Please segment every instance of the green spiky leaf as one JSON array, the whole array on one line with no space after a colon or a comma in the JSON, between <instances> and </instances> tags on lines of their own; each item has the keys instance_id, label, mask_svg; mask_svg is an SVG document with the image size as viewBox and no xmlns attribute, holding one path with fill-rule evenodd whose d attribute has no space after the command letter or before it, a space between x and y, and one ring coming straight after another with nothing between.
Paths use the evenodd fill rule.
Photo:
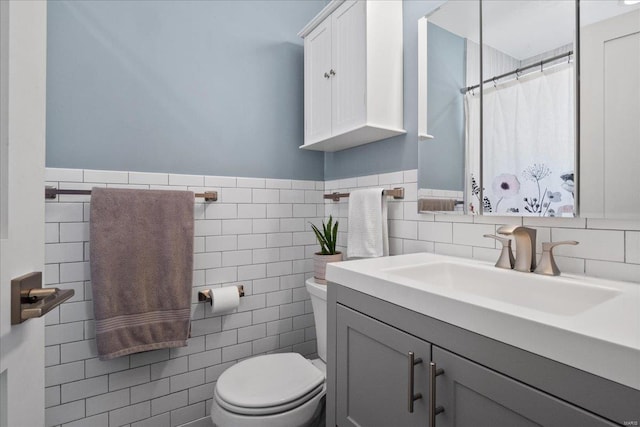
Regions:
<instances>
[{"instance_id":1,"label":"green spiky leaf","mask_svg":"<svg viewBox=\"0 0 640 427\"><path fill-rule=\"evenodd\" d=\"M336 248L337 239L338 221L333 222L331 214L326 224L323 220L322 225L322 232L315 224L310 223L313 230L320 245L321 249L321 254L326 255L333 255L337 253Z\"/></svg>"},{"instance_id":2,"label":"green spiky leaf","mask_svg":"<svg viewBox=\"0 0 640 427\"><path fill-rule=\"evenodd\" d=\"M332 245L332 252L335 253L336 249L337 240L338 222L337 220L333 228Z\"/></svg>"}]
</instances>

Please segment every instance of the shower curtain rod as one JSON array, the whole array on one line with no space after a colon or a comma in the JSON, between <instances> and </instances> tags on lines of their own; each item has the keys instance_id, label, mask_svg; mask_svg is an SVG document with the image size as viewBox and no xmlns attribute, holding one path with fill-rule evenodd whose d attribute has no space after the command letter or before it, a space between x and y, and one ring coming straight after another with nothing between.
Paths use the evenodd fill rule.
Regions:
<instances>
[{"instance_id":1,"label":"shower curtain rod","mask_svg":"<svg viewBox=\"0 0 640 427\"><path fill-rule=\"evenodd\" d=\"M490 83L492 82L497 83L495 81L513 74L517 76L522 72L533 68L540 67L542 72L542 67L546 64L573 55L573 51L572 50L565 53L561 54L539 61L525 67L520 68L495 76L484 81L483 83ZM461 94L465 94L469 91L479 88L479 84L471 86L462 88L460 90Z\"/></svg>"}]
</instances>

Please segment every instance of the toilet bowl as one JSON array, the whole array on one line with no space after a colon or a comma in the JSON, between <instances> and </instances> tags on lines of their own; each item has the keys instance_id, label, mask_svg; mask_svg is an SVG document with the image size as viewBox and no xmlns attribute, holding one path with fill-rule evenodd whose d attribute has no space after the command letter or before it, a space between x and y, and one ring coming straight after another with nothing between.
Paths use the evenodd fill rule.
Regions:
<instances>
[{"instance_id":1,"label":"toilet bowl","mask_svg":"<svg viewBox=\"0 0 640 427\"><path fill-rule=\"evenodd\" d=\"M319 426L324 424L324 406L326 390L325 380L326 342L326 286L315 283L314 279L308 279L305 285L311 298L316 328L318 359L309 360L297 353L281 353L258 356L242 361L229 368L219 377L214 392L214 397L211 409L211 419L216 427L280 427L284 426L297 427Z\"/></svg>"}]
</instances>

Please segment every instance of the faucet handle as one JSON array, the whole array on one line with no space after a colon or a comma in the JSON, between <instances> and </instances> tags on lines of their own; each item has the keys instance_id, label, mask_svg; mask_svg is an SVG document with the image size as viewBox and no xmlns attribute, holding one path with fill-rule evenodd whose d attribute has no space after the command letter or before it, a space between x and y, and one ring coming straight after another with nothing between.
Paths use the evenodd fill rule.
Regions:
<instances>
[{"instance_id":1,"label":"faucet handle","mask_svg":"<svg viewBox=\"0 0 640 427\"><path fill-rule=\"evenodd\" d=\"M557 265L553 256L553 248L560 245L577 245L580 243L576 241L561 241L557 242L542 242L542 248L543 252L538 266L533 273L556 276L560 275L560 271Z\"/></svg>"},{"instance_id":2,"label":"faucet handle","mask_svg":"<svg viewBox=\"0 0 640 427\"><path fill-rule=\"evenodd\" d=\"M488 238L492 238L496 240L501 242L503 245L507 244L510 246L512 240L508 237L503 237L491 234L484 234L483 237Z\"/></svg>"},{"instance_id":3,"label":"faucet handle","mask_svg":"<svg viewBox=\"0 0 640 427\"><path fill-rule=\"evenodd\" d=\"M501 253L497 262L496 262L495 266L499 268L511 269L514 267L515 261L511 247L512 239L508 238L490 234L486 234L482 237L492 238L502 243L502 248Z\"/></svg>"},{"instance_id":4,"label":"faucet handle","mask_svg":"<svg viewBox=\"0 0 640 427\"><path fill-rule=\"evenodd\" d=\"M503 225L497 229L497 233L504 235L512 235L515 230L521 226L515 225Z\"/></svg>"},{"instance_id":5,"label":"faucet handle","mask_svg":"<svg viewBox=\"0 0 640 427\"><path fill-rule=\"evenodd\" d=\"M536 229L524 226L518 225L502 225L497 229L497 233L504 235L512 235L521 232L527 233L531 235L535 235Z\"/></svg>"},{"instance_id":6,"label":"faucet handle","mask_svg":"<svg viewBox=\"0 0 640 427\"><path fill-rule=\"evenodd\" d=\"M578 245L579 243L580 242L576 241L571 240L573 241L568 241L548 242L543 242L542 245L542 250L551 252L554 247L561 245Z\"/></svg>"}]
</instances>

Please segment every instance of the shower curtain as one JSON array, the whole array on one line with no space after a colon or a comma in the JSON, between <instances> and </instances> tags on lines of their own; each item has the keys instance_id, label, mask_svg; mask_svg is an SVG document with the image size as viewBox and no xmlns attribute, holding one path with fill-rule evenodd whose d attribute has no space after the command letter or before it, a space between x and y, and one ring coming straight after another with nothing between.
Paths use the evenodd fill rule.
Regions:
<instances>
[{"instance_id":1,"label":"shower curtain","mask_svg":"<svg viewBox=\"0 0 640 427\"><path fill-rule=\"evenodd\" d=\"M476 214L483 203L485 213L497 215L514 214L525 216L574 216L574 101L573 64L563 64L540 72L536 72L493 87L485 85L483 119L484 130L483 151L483 174L484 200L479 200L479 136L480 102L478 93L468 92L465 96L467 151L467 166L471 174L471 182L467 183L467 199Z\"/></svg>"}]
</instances>

